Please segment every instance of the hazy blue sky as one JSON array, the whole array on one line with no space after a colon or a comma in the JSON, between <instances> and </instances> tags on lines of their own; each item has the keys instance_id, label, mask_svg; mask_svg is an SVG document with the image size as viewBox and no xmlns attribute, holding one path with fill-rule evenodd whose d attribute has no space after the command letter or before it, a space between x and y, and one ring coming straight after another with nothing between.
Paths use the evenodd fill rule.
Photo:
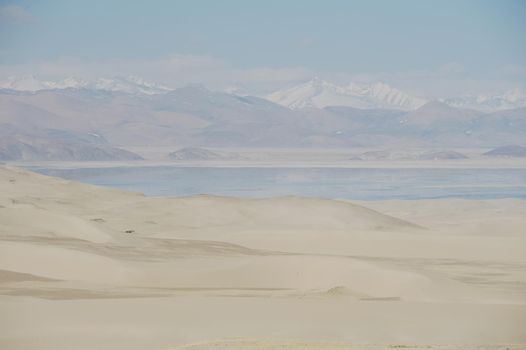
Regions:
<instances>
[{"instance_id":1,"label":"hazy blue sky","mask_svg":"<svg viewBox=\"0 0 526 350\"><path fill-rule=\"evenodd\" d=\"M386 81L429 94L444 94L447 87L469 89L480 88L481 82L488 88L523 86L526 80L526 0L485 0L432 1L418 0L382 1L231 0L213 1L196 0L178 1L104 1L44 0L38 1L0 1L0 72L2 76L25 73L56 77L70 74L79 76L133 74L160 81L171 85L195 81L217 87L236 86L262 89L294 83L314 75L342 81L353 79ZM462 86L451 86L462 81Z\"/></svg>"}]
</instances>

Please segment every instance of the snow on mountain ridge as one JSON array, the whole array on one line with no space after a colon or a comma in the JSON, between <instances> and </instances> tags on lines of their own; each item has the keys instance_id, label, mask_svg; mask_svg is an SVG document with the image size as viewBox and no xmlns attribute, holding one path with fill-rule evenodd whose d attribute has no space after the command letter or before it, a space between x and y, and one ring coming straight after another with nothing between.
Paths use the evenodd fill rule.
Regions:
<instances>
[{"instance_id":1,"label":"snow on mountain ridge","mask_svg":"<svg viewBox=\"0 0 526 350\"><path fill-rule=\"evenodd\" d=\"M417 97L411 96L384 83L379 82L372 84L368 84L352 82L345 86L338 85L316 78L305 83L288 89L275 92L266 97L271 101L283 105L292 109L297 109L307 107L314 107L321 108L329 106L347 106L366 109L379 108L387 108L407 110L417 109L428 101Z\"/></svg>"},{"instance_id":2,"label":"snow on mountain ridge","mask_svg":"<svg viewBox=\"0 0 526 350\"><path fill-rule=\"evenodd\" d=\"M516 88L497 95L471 95L442 99L441 101L453 107L473 109L485 112L489 112L510 109L522 108L526 107L526 91Z\"/></svg>"},{"instance_id":3,"label":"snow on mountain ridge","mask_svg":"<svg viewBox=\"0 0 526 350\"><path fill-rule=\"evenodd\" d=\"M8 78L4 81L0 82L0 88L15 90L20 91L37 91L39 90L53 88L51 85L56 83L50 82L41 81L30 75L24 75L26 76L16 77L13 76Z\"/></svg>"},{"instance_id":4,"label":"snow on mountain ridge","mask_svg":"<svg viewBox=\"0 0 526 350\"><path fill-rule=\"evenodd\" d=\"M429 101L413 96L381 82L371 84L352 82L346 85L339 85L317 78L315 78L307 82L287 89L277 91L269 95L263 97L270 101L292 109L297 109L308 107L323 108L329 106L347 106L362 109L384 109L415 110ZM136 76L120 77L104 77L89 81L77 78L71 77L56 81L40 80L31 75L12 77L0 82L0 88L13 90L34 92L41 90L86 89L121 92L146 95L165 94L176 89L148 81ZM519 89L513 89L500 94L488 95L469 95L439 99L437 100L452 107L477 110L484 112L492 112L526 107L526 91ZM233 95L244 96L235 87L230 87L225 91Z\"/></svg>"},{"instance_id":5,"label":"snow on mountain ridge","mask_svg":"<svg viewBox=\"0 0 526 350\"><path fill-rule=\"evenodd\" d=\"M50 81L40 80L31 75L17 77L9 77L6 81L0 82L0 88L22 91L34 91L54 89L65 89L69 88L78 89L82 88L112 91L121 91L134 94L138 93L150 95L164 93L174 90L165 86L145 81L144 79L134 76L123 77L101 78L91 81L71 77L56 81Z\"/></svg>"},{"instance_id":6,"label":"snow on mountain ridge","mask_svg":"<svg viewBox=\"0 0 526 350\"><path fill-rule=\"evenodd\" d=\"M133 76L128 76L130 77L122 78L118 77L114 78L99 78L94 82L92 88L103 90L112 91L121 91L130 93L155 94L165 93L174 90L165 86L149 82L146 81L139 77Z\"/></svg>"}]
</instances>

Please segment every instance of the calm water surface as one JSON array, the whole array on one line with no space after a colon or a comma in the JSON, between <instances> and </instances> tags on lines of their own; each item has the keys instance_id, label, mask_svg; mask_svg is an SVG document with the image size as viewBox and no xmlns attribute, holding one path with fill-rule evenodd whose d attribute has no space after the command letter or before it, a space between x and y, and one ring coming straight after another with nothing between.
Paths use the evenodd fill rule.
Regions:
<instances>
[{"instance_id":1,"label":"calm water surface","mask_svg":"<svg viewBox=\"0 0 526 350\"><path fill-rule=\"evenodd\" d=\"M518 198L526 199L526 169L376 169L332 168L239 168L165 167L134 167L59 169L33 167L29 169L45 174L92 184L141 192L151 196L186 196L200 194L207 194L246 197L262 197L291 195L366 200L391 199L418 199L455 197L473 199Z\"/></svg>"}]
</instances>

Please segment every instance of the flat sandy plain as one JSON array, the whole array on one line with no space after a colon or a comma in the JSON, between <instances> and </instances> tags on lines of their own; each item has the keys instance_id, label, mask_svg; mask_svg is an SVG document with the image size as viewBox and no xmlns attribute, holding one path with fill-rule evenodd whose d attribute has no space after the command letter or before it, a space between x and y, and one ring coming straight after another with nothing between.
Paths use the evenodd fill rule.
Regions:
<instances>
[{"instance_id":1,"label":"flat sandy plain","mask_svg":"<svg viewBox=\"0 0 526 350\"><path fill-rule=\"evenodd\" d=\"M457 200L357 202L291 197L264 199L245 199L205 196L182 198L149 198L139 194L97 187L36 174L6 166L0 167L0 349L161 349L526 349L526 202L512 199L484 201Z\"/></svg>"}]
</instances>

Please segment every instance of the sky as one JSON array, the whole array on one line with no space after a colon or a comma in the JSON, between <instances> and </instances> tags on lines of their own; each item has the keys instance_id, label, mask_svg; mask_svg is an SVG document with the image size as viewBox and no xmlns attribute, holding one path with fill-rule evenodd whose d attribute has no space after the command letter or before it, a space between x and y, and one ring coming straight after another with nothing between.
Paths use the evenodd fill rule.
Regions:
<instances>
[{"instance_id":1,"label":"sky","mask_svg":"<svg viewBox=\"0 0 526 350\"><path fill-rule=\"evenodd\" d=\"M133 75L174 87L192 83L200 83L215 89L231 89L260 93L293 85L316 76L339 83L354 81L384 81L394 86L424 97L446 97L451 94L490 93L526 86L526 0L520 0L378 0L360 1L338 0L243 0L101 1L55 0L11 1L0 0L0 78L30 74L45 79L57 79L72 76L88 79L100 76Z\"/></svg>"}]
</instances>

